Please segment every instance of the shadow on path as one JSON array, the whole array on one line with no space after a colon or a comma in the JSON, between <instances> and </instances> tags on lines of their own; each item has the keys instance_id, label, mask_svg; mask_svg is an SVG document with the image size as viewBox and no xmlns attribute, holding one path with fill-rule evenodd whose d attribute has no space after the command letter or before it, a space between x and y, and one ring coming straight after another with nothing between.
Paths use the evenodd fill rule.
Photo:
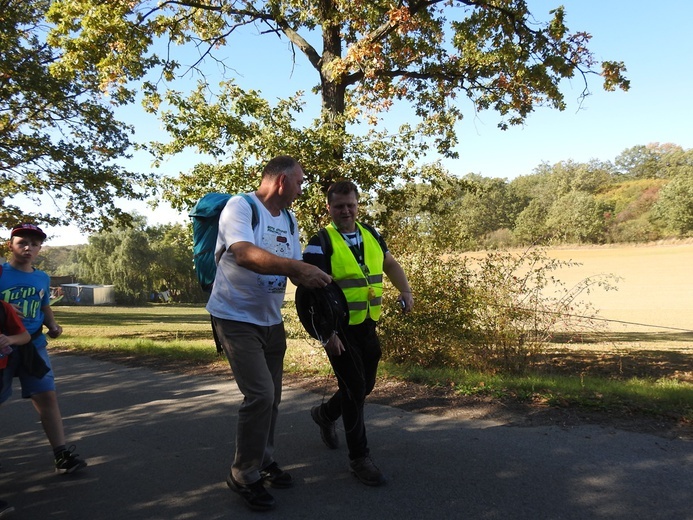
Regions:
<instances>
[{"instance_id":1,"label":"shadow on path","mask_svg":"<svg viewBox=\"0 0 693 520\"><path fill-rule=\"evenodd\" d=\"M374 459L389 478L388 485L379 489L364 486L348 473L346 448L332 451L324 447L308 411L321 397L300 389L288 388L284 393L277 434L277 460L298 481L293 489L272 491L279 505L275 511L261 514L264 518L299 519L528 519L692 519L693 443L594 426L513 428L489 422L448 419L371 404L366 407L369 440ZM0 409L0 497L11 502L17 510L12 519L51 520L168 520L257 518L224 483L234 448L235 414L241 398L233 381L149 371L73 355L53 356L68 440L77 444L77 452L90 463L84 472L71 476L53 475L51 454L31 404L20 398L17 385L12 399Z\"/></svg>"}]
</instances>

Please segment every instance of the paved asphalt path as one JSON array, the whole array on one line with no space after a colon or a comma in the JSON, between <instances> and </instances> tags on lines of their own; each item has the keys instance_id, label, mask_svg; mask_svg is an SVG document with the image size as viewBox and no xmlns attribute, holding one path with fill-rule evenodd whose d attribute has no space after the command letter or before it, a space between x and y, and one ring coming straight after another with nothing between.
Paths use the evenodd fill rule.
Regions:
<instances>
[{"instance_id":1,"label":"paved asphalt path","mask_svg":"<svg viewBox=\"0 0 693 520\"><path fill-rule=\"evenodd\" d=\"M297 484L292 489L272 491L278 503L276 510L266 513L251 512L224 483L234 446L235 413L241 399L233 380L209 376L194 377L123 366L66 354L53 356L61 405L69 440L78 446L77 452L89 461L89 467L74 476L56 476L52 471L52 457L31 404L19 398L17 385L12 399L0 409L0 496L17 507L13 519L48 520L163 520L276 518L281 519L431 519L530 520L547 519L693 519L693 443L595 426L573 427L508 427L490 422L440 418L372 404L366 406L369 440L375 461L388 476L389 484L379 489L364 486L348 473L346 449L327 450L308 412L322 397L297 388L285 388L277 434L277 461L293 474Z\"/></svg>"}]
</instances>

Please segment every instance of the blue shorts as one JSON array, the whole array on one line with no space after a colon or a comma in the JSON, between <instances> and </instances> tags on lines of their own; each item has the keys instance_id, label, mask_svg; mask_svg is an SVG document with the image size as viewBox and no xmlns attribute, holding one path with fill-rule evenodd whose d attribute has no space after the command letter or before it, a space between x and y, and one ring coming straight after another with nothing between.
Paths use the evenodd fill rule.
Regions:
<instances>
[{"instance_id":1,"label":"blue shorts","mask_svg":"<svg viewBox=\"0 0 693 520\"><path fill-rule=\"evenodd\" d=\"M15 352L9 356L7 367L1 371L0 388L0 404L9 399L12 394L12 383L14 377L18 377L20 381L23 398L29 398L36 394L43 393L49 391L55 391L55 386L54 375L46 347L45 345L41 347L37 347L37 352L45 362L50 370L40 379L28 374L20 363L20 356Z\"/></svg>"}]
</instances>

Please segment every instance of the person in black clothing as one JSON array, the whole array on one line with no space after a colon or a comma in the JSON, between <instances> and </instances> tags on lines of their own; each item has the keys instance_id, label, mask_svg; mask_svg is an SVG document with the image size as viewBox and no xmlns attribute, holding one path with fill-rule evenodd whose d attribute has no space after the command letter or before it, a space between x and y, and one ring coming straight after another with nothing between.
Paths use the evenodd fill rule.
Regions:
<instances>
[{"instance_id":1,"label":"person in black clothing","mask_svg":"<svg viewBox=\"0 0 693 520\"><path fill-rule=\"evenodd\" d=\"M311 409L311 417L319 425L322 440L331 450L339 447L339 439L336 433L335 422L342 417L349 454L350 470L364 484L375 486L384 484L387 480L372 460L368 446L364 417L365 398L373 391L381 349L375 328L381 312L383 273L400 292L398 299L405 312L411 312L414 303L410 286L403 269L388 250L384 240L375 229L356 220L358 212L358 190L354 182L340 181L329 187L327 194L327 208L333 222L311 238L303 254L304 261L315 265L330 274L344 293L349 309L349 325L343 330L337 330L322 341L338 382L338 390L329 400Z\"/></svg>"}]
</instances>

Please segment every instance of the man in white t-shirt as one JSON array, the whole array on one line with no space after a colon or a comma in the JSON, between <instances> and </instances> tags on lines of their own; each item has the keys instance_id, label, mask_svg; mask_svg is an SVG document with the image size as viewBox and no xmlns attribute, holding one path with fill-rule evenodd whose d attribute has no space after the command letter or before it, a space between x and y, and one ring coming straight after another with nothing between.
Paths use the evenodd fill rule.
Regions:
<instances>
[{"instance_id":1,"label":"man in white t-shirt","mask_svg":"<svg viewBox=\"0 0 693 520\"><path fill-rule=\"evenodd\" d=\"M215 329L228 359L238 387L244 397L238 413L235 457L226 481L229 487L240 494L251 509L266 510L275 508L274 498L265 490L264 483L280 488L290 487L293 483L290 475L279 467L274 459L274 434L282 388L283 361L286 348L286 339L280 310L284 299L287 276L295 284L315 288L323 287L331 282L331 277L315 266L302 262L299 234L294 215L286 210L301 193L304 174L299 162L288 156L279 156L269 161L263 170L260 187L250 195L257 209L257 224L253 226L252 208L244 197L231 197L220 216L216 251L217 269L213 288L206 308L211 315Z\"/></svg>"}]
</instances>

